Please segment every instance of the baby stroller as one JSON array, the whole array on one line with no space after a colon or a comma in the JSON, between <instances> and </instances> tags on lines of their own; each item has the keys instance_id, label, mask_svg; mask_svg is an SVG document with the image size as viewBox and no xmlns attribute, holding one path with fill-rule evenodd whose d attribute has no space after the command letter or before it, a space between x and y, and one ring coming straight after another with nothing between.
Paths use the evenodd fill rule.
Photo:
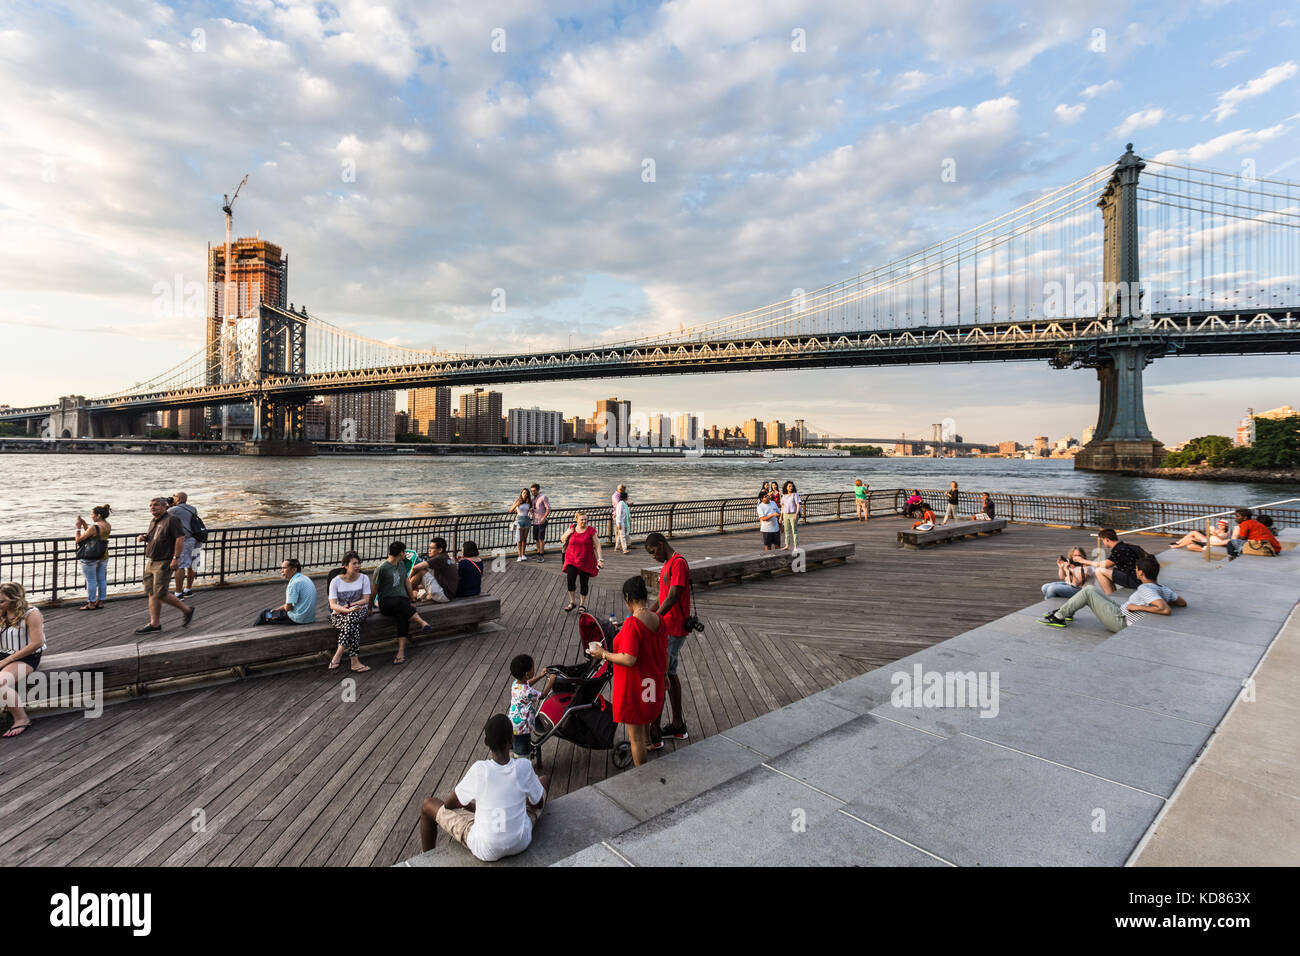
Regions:
<instances>
[{"instance_id":1,"label":"baby stroller","mask_svg":"<svg viewBox=\"0 0 1300 956\"><path fill-rule=\"evenodd\" d=\"M630 744L625 740L615 743L617 727L612 718L612 705L602 694L612 677L612 664L586 657L585 649L592 642L599 642L609 651L616 632L613 625L602 622L589 613L583 612L578 619L578 634L583 660L573 665L548 665L548 670L557 675L555 687L543 703L536 719L531 741L535 760L541 761L541 746L555 735L586 749L612 750L612 760L616 769L624 769L632 763Z\"/></svg>"}]
</instances>

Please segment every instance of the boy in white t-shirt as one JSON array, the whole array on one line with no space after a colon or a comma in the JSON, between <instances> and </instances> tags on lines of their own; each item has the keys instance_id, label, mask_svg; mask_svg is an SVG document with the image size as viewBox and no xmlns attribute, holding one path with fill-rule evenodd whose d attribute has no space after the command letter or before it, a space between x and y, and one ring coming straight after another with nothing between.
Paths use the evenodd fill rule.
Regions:
<instances>
[{"instance_id":1,"label":"boy in white t-shirt","mask_svg":"<svg viewBox=\"0 0 1300 956\"><path fill-rule=\"evenodd\" d=\"M496 713L484 726L484 742L491 752L491 759L475 762L447 798L429 797L422 804L420 825L422 849L429 850L435 846L438 827L442 827L452 838L466 846L477 858L489 862L522 852L531 842L533 823L541 814L549 778L536 774L529 759L511 759L513 724L508 716Z\"/></svg>"}]
</instances>

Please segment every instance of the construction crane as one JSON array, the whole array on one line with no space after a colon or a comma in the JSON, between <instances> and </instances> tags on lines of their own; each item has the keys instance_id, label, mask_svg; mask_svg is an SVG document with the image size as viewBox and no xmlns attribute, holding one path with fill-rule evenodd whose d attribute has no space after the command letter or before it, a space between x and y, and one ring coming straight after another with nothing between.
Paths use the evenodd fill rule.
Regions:
<instances>
[{"instance_id":1,"label":"construction crane","mask_svg":"<svg viewBox=\"0 0 1300 956\"><path fill-rule=\"evenodd\" d=\"M227 379L235 375L236 328L238 313L237 293L233 278L232 245L233 221L233 206L248 178L247 173L237 187L233 196L223 195L222 210L225 216L224 275L222 348L222 378Z\"/></svg>"}]
</instances>

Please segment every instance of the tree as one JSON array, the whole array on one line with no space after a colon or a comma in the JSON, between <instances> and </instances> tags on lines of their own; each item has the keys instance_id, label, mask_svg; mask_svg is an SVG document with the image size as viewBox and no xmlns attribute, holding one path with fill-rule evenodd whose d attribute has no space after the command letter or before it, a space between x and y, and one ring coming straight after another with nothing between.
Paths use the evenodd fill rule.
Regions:
<instances>
[{"instance_id":1,"label":"tree","mask_svg":"<svg viewBox=\"0 0 1300 956\"><path fill-rule=\"evenodd\" d=\"M1277 468L1294 468L1300 465L1300 415L1281 419L1255 418L1255 440L1252 446L1232 449L1225 457L1225 462L1241 467L1258 469Z\"/></svg>"},{"instance_id":2,"label":"tree","mask_svg":"<svg viewBox=\"0 0 1300 956\"><path fill-rule=\"evenodd\" d=\"M1207 463L1214 465L1234 448L1231 439L1221 435L1209 435L1192 439L1186 443L1182 449L1168 454L1164 462L1164 467L1182 467Z\"/></svg>"}]
</instances>

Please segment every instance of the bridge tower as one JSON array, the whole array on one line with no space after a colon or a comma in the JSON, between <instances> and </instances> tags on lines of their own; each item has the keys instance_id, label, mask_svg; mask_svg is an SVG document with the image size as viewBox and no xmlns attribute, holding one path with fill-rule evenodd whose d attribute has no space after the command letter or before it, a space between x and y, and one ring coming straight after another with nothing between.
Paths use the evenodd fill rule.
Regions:
<instances>
[{"instance_id":1,"label":"bridge tower","mask_svg":"<svg viewBox=\"0 0 1300 956\"><path fill-rule=\"evenodd\" d=\"M307 373L306 344L306 313L259 305L256 363L252 376L259 382L269 377L282 378L300 378ZM303 393L275 402L260 396L253 399L253 440L244 444L241 454L263 456L314 455L317 449L305 436L305 407L309 396Z\"/></svg>"},{"instance_id":2,"label":"bridge tower","mask_svg":"<svg viewBox=\"0 0 1300 956\"><path fill-rule=\"evenodd\" d=\"M1165 455L1164 446L1152 436L1145 417L1142 378L1144 367L1165 350L1161 343L1146 343L1128 333L1131 325L1141 319L1141 302L1137 190L1140 172L1146 165L1129 144L1099 201L1104 223L1103 277L1104 305L1103 315L1120 334L1111 345L1103 342L1080 362L1096 369L1100 387L1099 412L1093 438L1075 458L1075 469L1101 471L1141 471L1160 466Z\"/></svg>"}]
</instances>

